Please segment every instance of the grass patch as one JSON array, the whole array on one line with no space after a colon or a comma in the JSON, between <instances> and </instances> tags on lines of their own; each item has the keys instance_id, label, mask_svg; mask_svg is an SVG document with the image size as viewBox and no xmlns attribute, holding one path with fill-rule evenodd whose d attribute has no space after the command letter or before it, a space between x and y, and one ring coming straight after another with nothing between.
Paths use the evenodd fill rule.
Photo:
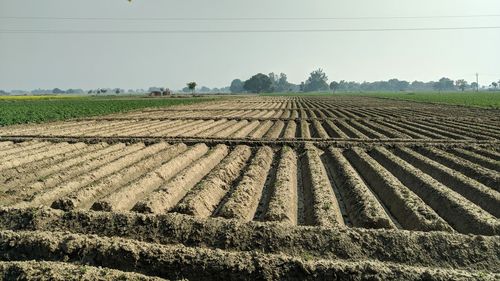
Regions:
<instances>
[{"instance_id":1,"label":"grass patch","mask_svg":"<svg viewBox=\"0 0 500 281\"><path fill-rule=\"evenodd\" d=\"M128 111L148 107L161 107L177 105L184 105L213 100L213 97L165 98L124 97L99 97L65 96L19 96L0 99L0 126L27 123L37 123L55 120L64 120L72 118L95 116Z\"/></svg>"}]
</instances>

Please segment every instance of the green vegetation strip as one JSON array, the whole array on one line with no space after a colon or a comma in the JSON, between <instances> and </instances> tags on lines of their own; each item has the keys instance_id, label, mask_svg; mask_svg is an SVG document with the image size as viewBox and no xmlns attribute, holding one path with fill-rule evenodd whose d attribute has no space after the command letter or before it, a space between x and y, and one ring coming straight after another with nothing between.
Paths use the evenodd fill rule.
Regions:
<instances>
[{"instance_id":1,"label":"green vegetation strip","mask_svg":"<svg viewBox=\"0 0 500 281\"><path fill-rule=\"evenodd\" d=\"M72 118L95 116L128 111L148 107L159 107L190 104L207 101L214 100L214 98L197 97L181 98L148 98L140 97L118 98L77 97L67 98L54 98L50 99L34 97L30 99L0 99L0 126L27 123L39 123L54 120L64 120Z\"/></svg>"},{"instance_id":2,"label":"green vegetation strip","mask_svg":"<svg viewBox=\"0 0 500 281\"><path fill-rule=\"evenodd\" d=\"M435 92L427 92L423 93L375 93L363 94L366 96L370 96L402 100L408 100L412 101L433 103L448 104L472 107L494 108L496 109L500 108L500 92L445 92L441 93Z\"/></svg>"},{"instance_id":3,"label":"green vegetation strip","mask_svg":"<svg viewBox=\"0 0 500 281\"><path fill-rule=\"evenodd\" d=\"M496 91L492 91L488 92L410 92L358 92L354 93L344 92L335 93L329 92L294 93L268 93L260 94L263 96L358 96L384 98L396 100L405 100L419 102L456 105L462 106L487 108L500 109L500 92Z\"/></svg>"}]
</instances>

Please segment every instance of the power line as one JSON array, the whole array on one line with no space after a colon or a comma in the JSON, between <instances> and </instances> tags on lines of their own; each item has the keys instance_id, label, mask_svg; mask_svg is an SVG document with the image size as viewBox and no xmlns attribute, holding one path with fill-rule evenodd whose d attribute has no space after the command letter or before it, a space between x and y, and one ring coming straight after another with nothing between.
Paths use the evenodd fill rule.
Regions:
<instances>
[{"instance_id":1,"label":"power line","mask_svg":"<svg viewBox=\"0 0 500 281\"><path fill-rule=\"evenodd\" d=\"M473 27L434 27L412 28L385 28L351 29L278 29L246 30L67 30L57 29L50 30L28 29L0 29L0 33L8 34L9 33L24 34L22 33L31 34L177 34L218 33L322 33L345 32L385 32L408 31L439 31L462 30L475 30L496 29L500 29L500 26L477 26Z\"/></svg>"},{"instance_id":2,"label":"power line","mask_svg":"<svg viewBox=\"0 0 500 281\"><path fill-rule=\"evenodd\" d=\"M0 19L29 20L92 20L115 21L262 21L266 20L273 21L283 21L298 20L303 21L326 20L374 20L397 19L424 19L457 18L483 18L500 17L500 14L484 14L480 15L452 15L418 16L376 16L354 17L209 17L137 17L133 18L119 17L60 17L38 16L1 16Z\"/></svg>"}]
</instances>

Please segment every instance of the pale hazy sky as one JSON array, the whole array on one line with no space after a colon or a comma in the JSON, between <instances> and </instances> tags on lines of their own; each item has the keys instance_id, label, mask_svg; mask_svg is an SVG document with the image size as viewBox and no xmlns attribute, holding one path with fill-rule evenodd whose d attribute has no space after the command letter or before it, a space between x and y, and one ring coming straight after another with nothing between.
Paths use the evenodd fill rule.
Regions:
<instances>
[{"instance_id":1,"label":"pale hazy sky","mask_svg":"<svg viewBox=\"0 0 500 281\"><path fill-rule=\"evenodd\" d=\"M319 67L324 69L330 80L343 80L369 81L390 79L395 77L408 80L436 80L443 76L473 80L475 72L479 72L481 85L500 79L500 29L479 30L306 33L222 33L198 34L38 34L0 33L0 89L65 88L94 88L101 87L146 88L150 86L168 86L174 89L182 88L186 82L194 80L200 85L219 87L228 85L233 78L246 79L255 73L286 72L290 82L298 83L305 80L309 72ZM296 1L288 0L183 0L135 0L129 3L125 0L43 0L0 0L0 26L0 30L172 30L177 29L192 30L333 29L452 27L479 26L500 26L500 17L468 18L328 20L316 21L176 21L144 20L138 21L7 19L1 17L70 17L143 18L174 17L206 18L305 17L432 16L500 14L500 0L351 0L347 1L321 0Z\"/></svg>"}]
</instances>

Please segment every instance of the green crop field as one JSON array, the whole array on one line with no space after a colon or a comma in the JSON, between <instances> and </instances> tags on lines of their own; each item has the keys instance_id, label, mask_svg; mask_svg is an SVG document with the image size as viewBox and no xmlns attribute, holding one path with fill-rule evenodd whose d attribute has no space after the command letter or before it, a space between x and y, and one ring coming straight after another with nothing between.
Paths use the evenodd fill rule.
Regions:
<instances>
[{"instance_id":1,"label":"green crop field","mask_svg":"<svg viewBox=\"0 0 500 281\"><path fill-rule=\"evenodd\" d=\"M382 98L404 100L429 103L447 104L472 107L492 108L499 109L500 107L500 92L495 92L441 92L443 93L436 92L418 92L414 93L400 92L375 92L353 93L345 93L343 92L334 94L330 92L297 93L267 93L261 95L268 96L278 96L282 95L289 96L317 96L346 95L353 96L357 95L362 96Z\"/></svg>"},{"instance_id":2,"label":"green crop field","mask_svg":"<svg viewBox=\"0 0 500 281\"><path fill-rule=\"evenodd\" d=\"M368 93L363 95L368 96L372 96L384 98L407 100L421 102L437 103L467 106L489 108L500 108L500 92L447 92L443 93L433 92L426 92L422 93Z\"/></svg>"},{"instance_id":3,"label":"green crop field","mask_svg":"<svg viewBox=\"0 0 500 281\"><path fill-rule=\"evenodd\" d=\"M72 118L103 115L113 113L121 112L148 107L158 107L188 104L210 100L214 98L195 97L177 98L155 98L133 97L120 98L114 97L51 96L23 96L11 97L5 96L0 98L0 126L27 123L38 123L53 120L63 120Z\"/></svg>"}]
</instances>

